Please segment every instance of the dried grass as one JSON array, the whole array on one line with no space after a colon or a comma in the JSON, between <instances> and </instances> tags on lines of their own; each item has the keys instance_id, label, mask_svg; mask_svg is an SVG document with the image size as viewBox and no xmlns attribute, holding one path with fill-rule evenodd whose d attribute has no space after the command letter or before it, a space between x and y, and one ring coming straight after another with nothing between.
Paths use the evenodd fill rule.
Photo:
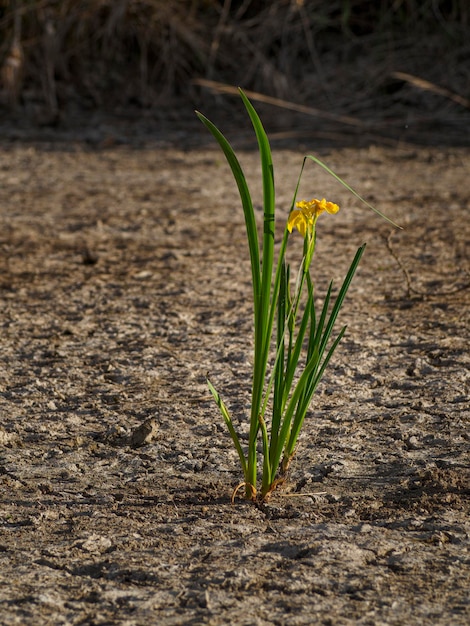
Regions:
<instances>
[{"instance_id":1,"label":"dried grass","mask_svg":"<svg viewBox=\"0 0 470 626\"><path fill-rule=\"evenodd\" d=\"M204 79L243 87L268 96L310 107L317 107L345 116L370 112L394 102L396 91L405 99L417 94L418 78L436 85L435 94L454 93L453 102L468 101L468 33L470 29L470 10L467 0L395 0L372 3L364 0L274 0L268 3L257 0L3 0L0 4L0 59L3 102L11 107L21 103L45 108L53 120L62 111L74 106L81 108L113 108L131 105L150 107L174 104L175 99L196 100L202 84L196 85L194 79ZM402 80L397 71L417 77L417 81Z\"/></svg>"}]
</instances>

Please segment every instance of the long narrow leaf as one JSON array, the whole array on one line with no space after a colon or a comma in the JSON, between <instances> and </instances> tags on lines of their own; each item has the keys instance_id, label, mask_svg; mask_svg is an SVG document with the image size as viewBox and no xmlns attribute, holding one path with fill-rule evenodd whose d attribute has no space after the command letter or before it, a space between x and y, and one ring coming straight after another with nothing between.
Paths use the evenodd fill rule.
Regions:
<instances>
[{"instance_id":1,"label":"long narrow leaf","mask_svg":"<svg viewBox=\"0 0 470 626\"><path fill-rule=\"evenodd\" d=\"M287 439L289 437L292 423L292 420L296 406L306 386L313 371L318 365L314 358L307 364L301 375L286 409L278 440L277 449L273 452L272 466L276 468L279 464L281 455Z\"/></svg>"},{"instance_id":2,"label":"long narrow leaf","mask_svg":"<svg viewBox=\"0 0 470 626\"><path fill-rule=\"evenodd\" d=\"M281 278L280 291L278 300L277 333L276 345L278 346L278 353L273 372L274 381L273 404L271 427L271 443L275 448L280 425L282 410L282 404L284 392L284 384L285 378L284 374L285 356L286 309L289 300L288 295L289 286L288 275L288 268L283 262L283 269Z\"/></svg>"},{"instance_id":3,"label":"long narrow leaf","mask_svg":"<svg viewBox=\"0 0 470 626\"><path fill-rule=\"evenodd\" d=\"M270 146L268 138L261 121L256 111L241 89L240 92L241 96L254 128L258 143L262 170L263 192L264 221L263 236L263 249L262 286L262 297L268 295L268 304L266 311L268 310L271 287L274 250L275 224L275 202L274 171Z\"/></svg>"},{"instance_id":4,"label":"long narrow leaf","mask_svg":"<svg viewBox=\"0 0 470 626\"><path fill-rule=\"evenodd\" d=\"M309 344L309 353L308 358L310 359L315 352L321 359L322 353L321 347L323 344L323 330L328 312L331 296L333 286L333 282L331 281L328 288L323 305L321 314L318 322L315 329L315 333Z\"/></svg>"},{"instance_id":5,"label":"long narrow leaf","mask_svg":"<svg viewBox=\"0 0 470 626\"><path fill-rule=\"evenodd\" d=\"M338 345L345 333L346 327L343 327L338 336L331 347L320 368L315 370L301 400L298 405L290 433L289 439L286 445L284 456L288 459L291 457L295 449L297 441L299 435L309 406L314 393L320 382L326 368Z\"/></svg>"},{"instance_id":6,"label":"long narrow leaf","mask_svg":"<svg viewBox=\"0 0 470 626\"><path fill-rule=\"evenodd\" d=\"M220 145L229 164L237 184L243 208L250 254L252 276L254 311L254 360L252 390L252 410L250 420L250 431L248 449L248 462L244 461L245 482L247 483L247 497L249 497L249 485L256 485L256 440L259 428L258 417L264 379L266 364L262 362L265 339L263 329L265 325L264 320L266 316L264 300L262 293L262 286L263 280L261 276L258 231L251 197L242 168L231 146L224 136L210 120L200 113L196 112L199 118L209 130Z\"/></svg>"},{"instance_id":7,"label":"long narrow leaf","mask_svg":"<svg viewBox=\"0 0 470 626\"><path fill-rule=\"evenodd\" d=\"M304 164L306 159L310 159L321 167L343 186L347 189L366 206L377 214L392 225L399 229L403 228L397 224L376 208L368 202L357 192L347 183L332 170L324 163L319 159L313 155L308 155L304 157Z\"/></svg>"},{"instance_id":8,"label":"long narrow leaf","mask_svg":"<svg viewBox=\"0 0 470 626\"><path fill-rule=\"evenodd\" d=\"M307 302L301 321L290 359L289 365L286 369L286 373L283 403L283 407L284 409L294 376L300 357L303 343L308 326L308 322L311 314L310 307L313 303Z\"/></svg>"},{"instance_id":9,"label":"long narrow leaf","mask_svg":"<svg viewBox=\"0 0 470 626\"><path fill-rule=\"evenodd\" d=\"M268 138L258 114L242 90L239 90L246 109L250 117L257 139L260 156L262 172L264 218L260 301L260 317L259 322L263 328L263 344L262 353L266 361L272 329L269 325L269 311L271 296L272 275L274 254L275 202L274 175L271 151Z\"/></svg>"},{"instance_id":10,"label":"long narrow leaf","mask_svg":"<svg viewBox=\"0 0 470 626\"><path fill-rule=\"evenodd\" d=\"M332 282L330 284L316 332L314 343L314 352L311 357L311 363L316 363L316 366L311 368L309 380L306 383L303 396L299 396L299 402L289 435L289 439L286 447L284 456L288 460L293 453L299 433L303 423L307 409L312 397L331 358L345 331L346 327L344 327L329 350L319 369L317 369L322 359L328 341L331 335L336 319L365 248L365 244L358 249L337 297L331 314L323 334L322 331L329 303L332 286Z\"/></svg>"},{"instance_id":11,"label":"long narrow leaf","mask_svg":"<svg viewBox=\"0 0 470 626\"><path fill-rule=\"evenodd\" d=\"M345 297L357 268L366 246L364 243L357 251L352 263L351 264L335 302L334 306L321 341L320 352L323 351L329 338Z\"/></svg>"},{"instance_id":12,"label":"long narrow leaf","mask_svg":"<svg viewBox=\"0 0 470 626\"><path fill-rule=\"evenodd\" d=\"M207 380L208 386L217 404L227 426L239 456L245 477L247 477L247 463L237 434L234 428L228 409L217 391L209 380Z\"/></svg>"},{"instance_id":13,"label":"long narrow leaf","mask_svg":"<svg viewBox=\"0 0 470 626\"><path fill-rule=\"evenodd\" d=\"M255 359L253 371L252 404L251 410L248 459L248 483L256 480L256 440L259 429L259 419L272 330L270 322L270 310L274 246L275 208L274 176L271 152L269 141L261 121L256 111L241 89L239 90L245 107L251 120L257 138L262 170L264 218L261 281L257 307L258 315L255 321Z\"/></svg>"},{"instance_id":14,"label":"long narrow leaf","mask_svg":"<svg viewBox=\"0 0 470 626\"><path fill-rule=\"evenodd\" d=\"M260 414L259 418L259 422L262 435L263 451L263 464L262 485L263 493L267 492L268 489L272 482L273 475L271 466L269 460L269 437L264 419Z\"/></svg>"},{"instance_id":15,"label":"long narrow leaf","mask_svg":"<svg viewBox=\"0 0 470 626\"><path fill-rule=\"evenodd\" d=\"M261 285L259 243L255 216L251 197L244 173L238 160L230 144L224 136L210 120L197 111L196 113L199 118L208 129L217 141L223 152L231 169L238 187L244 213L251 264L255 313L255 321L258 316L259 300Z\"/></svg>"}]
</instances>

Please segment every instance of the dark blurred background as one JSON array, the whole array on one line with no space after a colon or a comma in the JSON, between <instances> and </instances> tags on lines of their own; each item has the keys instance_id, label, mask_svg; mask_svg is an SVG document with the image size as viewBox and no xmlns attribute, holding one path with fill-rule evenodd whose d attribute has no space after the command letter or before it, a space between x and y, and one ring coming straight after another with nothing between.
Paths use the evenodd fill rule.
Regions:
<instances>
[{"instance_id":1,"label":"dark blurred background","mask_svg":"<svg viewBox=\"0 0 470 626\"><path fill-rule=\"evenodd\" d=\"M337 137L359 140L368 136L391 142L400 140L455 145L470 145L470 3L466 0L275 0L268 2L257 0L0 0L0 121L14 127L62 128L101 116L109 120L148 120L170 128L194 120L194 107L237 123L240 102L229 90L238 85L250 91L280 138L308 133L333 140Z\"/></svg>"}]
</instances>

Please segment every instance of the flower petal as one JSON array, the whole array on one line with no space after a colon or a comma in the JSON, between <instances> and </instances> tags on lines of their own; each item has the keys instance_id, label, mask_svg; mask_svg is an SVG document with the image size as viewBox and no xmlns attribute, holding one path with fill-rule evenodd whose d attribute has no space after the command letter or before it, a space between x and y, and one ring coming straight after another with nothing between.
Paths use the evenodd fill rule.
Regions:
<instances>
[{"instance_id":1,"label":"flower petal","mask_svg":"<svg viewBox=\"0 0 470 626\"><path fill-rule=\"evenodd\" d=\"M321 209L329 213L330 214L334 214L338 212L340 207L336 204L332 202L327 201L324 197L320 202Z\"/></svg>"},{"instance_id":2,"label":"flower petal","mask_svg":"<svg viewBox=\"0 0 470 626\"><path fill-rule=\"evenodd\" d=\"M290 233L295 226L299 231L302 236L305 236L306 231L307 227L307 221L304 214L301 210L293 210L289 216L287 227Z\"/></svg>"}]
</instances>

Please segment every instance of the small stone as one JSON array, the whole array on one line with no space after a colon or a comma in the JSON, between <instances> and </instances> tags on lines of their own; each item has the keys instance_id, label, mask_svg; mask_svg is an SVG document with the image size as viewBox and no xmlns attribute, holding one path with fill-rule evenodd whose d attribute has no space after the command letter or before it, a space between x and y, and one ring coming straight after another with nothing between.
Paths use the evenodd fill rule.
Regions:
<instances>
[{"instance_id":1,"label":"small stone","mask_svg":"<svg viewBox=\"0 0 470 626\"><path fill-rule=\"evenodd\" d=\"M131 433L130 442L133 447L139 447L149 443L155 439L158 431L158 427L157 422L155 417L146 420Z\"/></svg>"},{"instance_id":2,"label":"small stone","mask_svg":"<svg viewBox=\"0 0 470 626\"><path fill-rule=\"evenodd\" d=\"M110 550L113 544L110 538L96 534L92 534L82 541L78 541L76 545L86 552L95 553L104 553Z\"/></svg>"}]
</instances>

